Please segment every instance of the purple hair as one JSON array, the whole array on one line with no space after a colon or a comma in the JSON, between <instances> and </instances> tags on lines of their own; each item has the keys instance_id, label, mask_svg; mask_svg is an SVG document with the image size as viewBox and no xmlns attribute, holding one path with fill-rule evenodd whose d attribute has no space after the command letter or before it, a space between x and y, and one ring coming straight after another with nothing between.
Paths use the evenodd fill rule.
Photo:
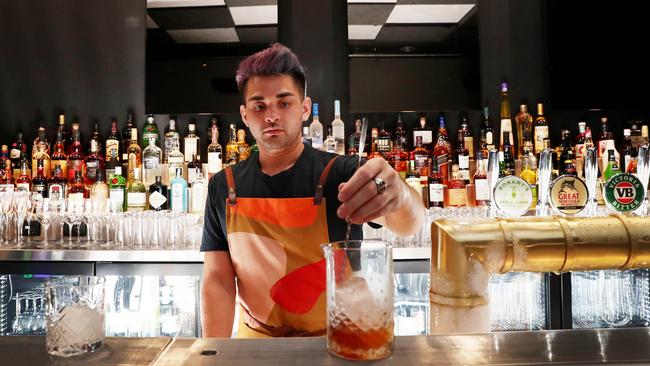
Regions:
<instances>
[{"instance_id":1,"label":"purple hair","mask_svg":"<svg viewBox=\"0 0 650 366\"><path fill-rule=\"evenodd\" d=\"M292 77L300 91L303 97L305 90L305 74L304 69L296 55L287 47L279 43L275 43L269 47L250 56L245 59L240 63L236 72L236 80L239 91L243 98L245 91L246 84L251 76L259 76L288 75Z\"/></svg>"}]
</instances>

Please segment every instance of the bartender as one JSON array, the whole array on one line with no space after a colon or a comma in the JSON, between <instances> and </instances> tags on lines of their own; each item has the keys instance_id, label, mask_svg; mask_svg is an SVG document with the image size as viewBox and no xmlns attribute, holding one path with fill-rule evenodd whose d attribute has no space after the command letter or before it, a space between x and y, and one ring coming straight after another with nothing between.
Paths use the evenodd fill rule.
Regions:
<instances>
[{"instance_id":1,"label":"bartender","mask_svg":"<svg viewBox=\"0 0 650 366\"><path fill-rule=\"evenodd\" d=\"M305 96L305 72L296 55L282 44L275 44L241 61L235 78L244 104L240 106L240 116L258 143L259 151L247 159L216 174L210 181L201 251L205 252L202 291L202 321L204 337L229 337L232 331L237 297L241 306L237 336L244 337L318 336L326 334L325 263L320 244L345 239L348 219L352 224L351 239L362 239L361 224L371 221L385 226L397 235L410 235L422 227L423 205L417 193L404 183L388 163L380 158L371 159L357 170L357 157L337 155L317 150L302 143L301 126L308 119L312 108L312 100Z\"/></svg>"}]
</instances>

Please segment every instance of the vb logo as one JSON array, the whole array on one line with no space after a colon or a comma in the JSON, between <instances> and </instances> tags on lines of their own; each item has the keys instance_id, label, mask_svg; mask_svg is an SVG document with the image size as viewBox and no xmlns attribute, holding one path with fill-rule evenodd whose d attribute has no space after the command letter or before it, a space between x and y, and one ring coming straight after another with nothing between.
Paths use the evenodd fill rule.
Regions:
<instances>
[{"instance_id":1,"label":"vb logo","mask_svg":"<svg viewBox=\"0 0 650 366\"><path fill-rule=\"evenodd\" d=\"M622 204L628 204L635 200L634 199L636 195L636 190L633 184L626 181L624 181L617 184L614 189L615 193L615 200Z\"/></svg>"}]
</instances>

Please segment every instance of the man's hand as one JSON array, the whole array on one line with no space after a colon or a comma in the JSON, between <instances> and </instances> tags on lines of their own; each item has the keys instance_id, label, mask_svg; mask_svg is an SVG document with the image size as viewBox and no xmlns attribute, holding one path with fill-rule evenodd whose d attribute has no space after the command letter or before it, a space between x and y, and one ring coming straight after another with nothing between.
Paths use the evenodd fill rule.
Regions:
<instances>
[{"instance_id":1,"label":"man's hand","mask_svg":"<svg viewBox=\"0 0 650 366\"><path fill-rule=\"evenodd\" d=\"M355 224L359 224L385 217L385 223L392 231L400 235L409 235L420 229L424 214L424 207L420 196L404 182L400 178L396 171L382 158L373 158L358 169L348 182L340 184L338 198L342 203L337 212L339 218L348 219ZM379 178L385 182L386 190L380 193L374 179Z\"/></svg>"}]
</instances>

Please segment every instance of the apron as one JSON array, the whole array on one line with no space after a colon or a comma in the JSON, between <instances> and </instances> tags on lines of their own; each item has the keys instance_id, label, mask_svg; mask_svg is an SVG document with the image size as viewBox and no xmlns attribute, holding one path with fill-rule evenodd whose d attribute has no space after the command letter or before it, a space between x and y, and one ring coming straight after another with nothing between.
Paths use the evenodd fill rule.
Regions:
<instances>
[{"instance_id":1,"label":"apron","mask_svg":"<svg viewBox=\"0 0 650 366\"><path fill-rule=\"evenodd\" d=\"M237 337L261 337L318 336L326 334L326 300L325 295L326 283L325 260L320 244L329 242L325 200L323 196L323 188L336 157L331 159L323 171L316 187L314 197L296 198L241 198L236 196L235 182L230 166L225 169L228 187L228 196L226 203L227 239L236 280L241 309Z\"/></svg>"}]
</instances>

